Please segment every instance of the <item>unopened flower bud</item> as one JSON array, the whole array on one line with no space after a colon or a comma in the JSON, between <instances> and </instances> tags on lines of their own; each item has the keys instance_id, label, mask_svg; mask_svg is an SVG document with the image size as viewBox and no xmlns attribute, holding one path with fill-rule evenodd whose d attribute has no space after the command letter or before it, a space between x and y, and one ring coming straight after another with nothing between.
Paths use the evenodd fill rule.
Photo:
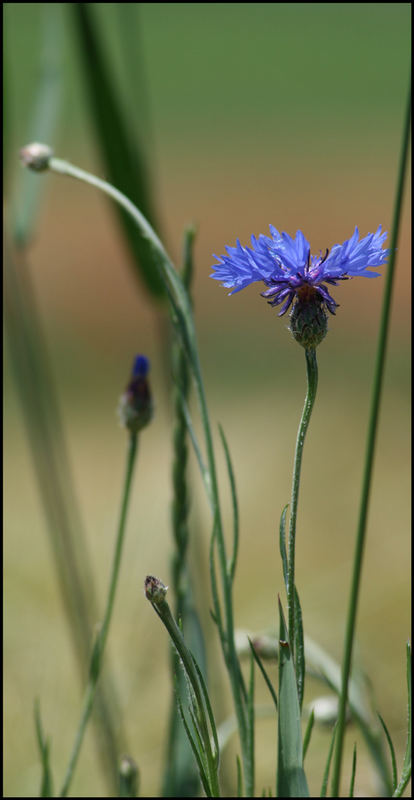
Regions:
<instances>
[{"instance_id":1,"label":"unopened flower bud","mask_svg":"<svg viewBox=\"0 0 414 800\"><path fill-rule=\"evenodd\" d=\"M161 580L153 576L150 575L145 578L145 593L148 600L155 605L159 604L159 603L164 601L168 588L168 586L164 585Z\"/></svg>"},{"instance_id":2,"label":"unopened flower bud","mask_svg":"<svg viewBox=\"0 0 414 800\"><path fill-rule=\"evenodd\" d=\"M49 161L53 154L52 149L46 145L38 143L32 143L20 149L20 157L24 166L26 166L35 171L43 171L49 168Z\"/></svg>"},{"instance_id":3,"label":"unopened flower bud","mask_svg":"<svg viewBox=\"0 0 414 800\"><path fill-rule=\"evenodd\" d=\"M130 382L128 384L125 391L120 399L118 411L121 423L133 433L136 433L149 424L153 414L153 405L151 392L147 376L149 371L149 361L144 355L137 355L134 361Z\"/></svg>"},{"instance_id":4,"label":"unopened flower bud","mask_svg":"<svg viewBox=\"0 0 414 800\"><path fill-rule=\"evenodd\" d=\"M296 301L290 315L290 329L296 341L302 345L305 349L312 349L318 346L325 336L327 332L327 317L322 299L314 290L310 289L303 298L299 297Z\"/></svg>"}]
</instances>

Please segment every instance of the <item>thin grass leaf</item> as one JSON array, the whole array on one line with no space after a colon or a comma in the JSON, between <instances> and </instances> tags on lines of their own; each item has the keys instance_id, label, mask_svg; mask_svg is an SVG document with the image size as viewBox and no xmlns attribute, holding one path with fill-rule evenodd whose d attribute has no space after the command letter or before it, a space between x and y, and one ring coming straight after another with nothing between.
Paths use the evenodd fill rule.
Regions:
<instances>
[{"instance_id":1,"label":"thin grass leaf","mask_svg":"<svg viewBox=\"0 0 414 800\"><path fill-rule=\"evenodd\" d=\"M327 788L328 784L330 768L334 751L334 746L336 735L338 723L335 723L333 730L326 764L323 777L321 789L320 797L326 797Z\"/></svg>"},{"instance_id":2,"label":"thin grass leaf","mask_svg":"<svg viewBox=\"0 0 414 800\"><path fill-rule=\"evenodd\" d=\"M174 702L171 708L169 728L165 760L165 767L162 782L161 797L190 797L195 796L199 793L200 785L199 771L185 730L181 723L177 700L177 697L186 696L187 680L179 668L179 656L173 649L172 656L172 664L174 665L175 677L174 683L175 687Z\"/></svg>"},{"instance_id":3,"label":"thin grass leaf","mask_svg":"<svg viewBox=\"0 0 414 800\"><path fill-rule=\"evenodd\" d=\"M193 657L193 663L199 678L200 683L209 720L213 738L215 759L218 768L219 758L219 746L217 729L213 712L205 681L196 659Z\"/></svg>"},{"instance_id":4,"label":"thin grass leaf","mask_svg":"<svg viewBox=\"0 0 414 800\"><path fill-rule=\"evenodd\" d=\"M255 770L255 752L254 748L255 738L255 720L254 697L255 692L254 671L255 660L253 655L251 652L250 661L250 672L247 703L247 728L250 758L248 764L249 771L248 778L248 782L251 789L252 796L254 796Z\"/></svg>"},{"instance_id":5,"label":"thin grass leaf","mask_svg":"<svg viewBox=\"0 0 414 800\"><path fill-rule=\"evenodd\" d=\"M303 744L303 758L304 760L310 743L311 736L313 729L315 716L314 709L312 709L309 717L304 737Z\"/></svg>"},{"instance_id":6,"label":"thin grass leaf","mask_svg":"<svg viewBox=\"0 0 414 800\"><path fill-rule=\"evenodd\" d=\"M272 699L277 711L278 705L277 700L277 696L271 681L266 671L262 661L259 655L256 651L253 644L249 638L248 639L249 645L251 649L252 654L261 672L267 686L271 695Z\"/></svg>"},{"instance_id":7,"label":"thin grass leaf","mask_svg":"<svg viewBox=\"0 0 414 800\"><path fill-rule=\"evenodd\" d=\"M216 530L214 525L210 541L209 555L210 577L214 610L210 612L214 621L217 626L220 638L224 650L225 646L225 636L223 624L221 608L218 589L214 554Z\"/></svg>"},{"instance_id":8,"label":"thin grass leaf","mask_svg":"<svg viewBox=\"0 0 414 800\"><path fill-rule=\"evenodd\" d=\"M407 742L403 766L403 772L409 766L411 770L411 730L412 708L412 682L411 659L411 647L410 642L407 642L406 649L407 679L408 714L407 715Z\"/></svg>"},{"instance_id":9,"label":"thin grass leaf","mask_svg":"<svg viewBox=\"0 0 414 800\"><path fill-rule=\"evenodd\" d=\"M243 797L244 795L243 775L242 768L240 760L240 758L237 754L236 758L237 780L237 797Z\"/></svg>"},{"instance_id":10,"label":"thin grass leaf","mask_svg":"<svg viewBox=\"0 0 414 800\"><path fill-rule=\"evenodd\" d=\"M208 774L208 763L205 752L203 746L202 735L199 728L199 717L197 707L193 697L191 704L189 704L188 711L190 715L193 727L193 732L196 742L197 747L202 761L204 765L206 770L206 774Z\"/></svg>"},{"instance_id":11,"label":"thin grass leaf","mask_svg":"<svg viewBox=\"0 0 414 800\"><path fill-rule=\"evenodd\" d=\"M277 797L310 797L306 778L303 768L303 756L300 711L295 672L288 637L287 629L281 604L279 598L279 613L280 619L279 640L280 644L279 653L279 691L278 722L278 752L277 775Z\"/></svg>"},{"instance_id":12,"label":"thin grass leaf","mask_svg":"<svg viewBox=\"0 0 414 800\"><path fill-rule=\"evenodd\" d=\"M180 715L182 721L192 750L197 764L201 782L207 797L211 797L208 777L205 772L204 765L197 747L193 736L185 717L181 702L177 695L177 702Z\"/></svg>"},{"instance_id":13,"label":"thin grass leaf","mask_svg":"<svg viewBox=\"0 0 414 800\"><path fill-rule=\"evenodd\" d=\"M205 465L198 440L193 425L190 413L185 399L183 395L181 395L182 406L182 410L188 433L190 437L197 460L204 485L209 503L212 504L211 493L211 486L208 469Z\"/></svg>"},{"instance_id":14,"label":"thin grass leaf","mask_svg":"<svg viewBox=\"0 0 414 800\"><path fill-rule=\"evenodd\" d=\"M42 766L42 771L41 786L39 794L40 797L53 797L52 780L49 753L49 741L45 739L42 726L40 712L40 705L37 698L34 705L34 714L36 735Z\"/></svg>"},{"instance_id":15,"label":"thin grass leaf","mask_svg":"<svg viewBox=\"0 0 414 800\"><path fill-rule=\"evenodd\" d=\"M286 590L287 589L288 575L288 564L286 548L286 517L289 504L287 504L282 511L280 520L279 533L279 540L280 552L282 563L283 573Z\"/></svg>"},{"instance_id":16,"label":"thin grass leaf","mask_svg":"<svg viewBox=\"0 0 414 800\"><path fill-rule=\"evenodd\" d=\"M354 797L354 791L356 771L357 753L357 748L356 743L354 743L353 754L351 773L350 785L349 792L349 797L352 798Z\"/></svg>"},{"instance_id":17,"label":"thin grass leaf","mask_svg":"<svg viewBox=\"0 0 414 800\"><path fill-rule=\"evenodd\" d=\"M380 713L377 714L383 729L388 743L390 754L392 769L392 791L394 792L396 788L398 783L397 766L396 760L395 749L388 729L383 718Z\"/></svg>"},{"instance_id":18,"label":"thin grass leaf","mask_svg":"<svg viewBox=\"0 0 414 800\"><path fill-rule=\"evenodd\" d=\"M103 45L94 17L96 10L91 3L70 4L80 45L80 50L84 72L84 83L88 91L88 103L95 128L96 138L99 143L105 163L105 169L109 179L137 205L148 220L155 226L155 215L150 190L144 155L140 150L137 133L131 134L130 121L125 118L117 96L117 87L112 84L110 69L111 57ZM154 255L148 241L143 237L127 214L122 209L119 213L125 236L133 256L133 266L138 270L145 285L153 298L158 299L165 295L163 283L158 272L154 267ZM138 83L143 77L135 73L134 79Z\"/></svg>"},{"instance_id":19,"label":"thin grass leaf","mask_svg":"<svg viewBox=\"0 0 414 800\"><path fill-rule=\"evenodd\" d=\"M221 425L219 425L219 431L225 454L226 462L230 485L233 514L233 550L228 569L231 580L233 581L236 567L239 541L239 517L237 493L234 472L229 449L225 435Z\"/></svg>"},{"instance_id":20,"label":"thin grass leaf","mask_svg":"<svg viewBox=\"0 0 414 800\"><path fill-rule=\"evenodd\" d=\"M407 642L406 649L407 677L408 710L407 719L407 740L402 772L398 785L393 793L393 797L401 797L411 777L411 729L412 707L411 672L411 647L409 642Z\"/></svg>"},{"instance_id":21,"label":"thin grass leaf","mask_svg":"<svg viewBox=\"0 0 414 800\"><path fill-rule=\"evenodd\" d=\"M295 664L298 693L299 703L300 709L302 709L304 692L305 678L305 657L304 638L302 614L301 606L297 590L295 585Z\"/></svg>"}]
</instances>

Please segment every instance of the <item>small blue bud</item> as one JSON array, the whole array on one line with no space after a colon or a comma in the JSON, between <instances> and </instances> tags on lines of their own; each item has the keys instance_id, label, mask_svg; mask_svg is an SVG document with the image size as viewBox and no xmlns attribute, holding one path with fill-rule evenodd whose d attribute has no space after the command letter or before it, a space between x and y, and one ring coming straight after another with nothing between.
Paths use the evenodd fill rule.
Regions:
<instances>
[{"instance_id":1,"label":"small blue bud","mask_svg":"<svg viewBox=\"0 0 414 800\"><path fill-rule=\"evenodd\" d=\"M118 411L121 423L133 433L136 433L149 424L153 414L153 405L151 392L147 376L150 366L149 360L143 355L137 355L134 361L130 380L120 400Z\"/></svg>"}]
</instances>

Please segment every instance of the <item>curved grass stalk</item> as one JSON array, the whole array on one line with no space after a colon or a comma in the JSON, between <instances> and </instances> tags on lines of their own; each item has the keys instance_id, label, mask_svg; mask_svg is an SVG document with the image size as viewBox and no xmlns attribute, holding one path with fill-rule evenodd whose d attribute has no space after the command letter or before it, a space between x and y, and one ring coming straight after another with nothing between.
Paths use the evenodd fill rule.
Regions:
<instances>
[{"instance_id":1,"label":"curved grass stalk","mask_svg":"<svg viewBox=\"0 0 414 800\"><path fill-rule=\"evenodd\" d=\"M139 210L124 194L107 182L61 159L53 157L46 146L28 145L22 152L22 158L26 166L38 171L49 169L53 172L80 180L102 191L113 199L132 217L140 232L141 236L147 240L156 257L156 262L163 277L174 314L174 321L180 334L184 350L189 360L194 377L205 441L208 469L208 479L206 489L212 512L212 522L220 569L224 610L224 625L220 632L222 650L229 676L238 723L245 779L245 790L248 797L252 794L252 779L250 767L250 753L246 699L246 694L234 641L234 628L232 598L232 582L229 570L220 509L217 478L212 436L197 347L193 316L188 294L161 241L147 220ZM33 148L42 149L40 164L36 161L36 156L32 157Z\"/></svg>"}]
</instances>

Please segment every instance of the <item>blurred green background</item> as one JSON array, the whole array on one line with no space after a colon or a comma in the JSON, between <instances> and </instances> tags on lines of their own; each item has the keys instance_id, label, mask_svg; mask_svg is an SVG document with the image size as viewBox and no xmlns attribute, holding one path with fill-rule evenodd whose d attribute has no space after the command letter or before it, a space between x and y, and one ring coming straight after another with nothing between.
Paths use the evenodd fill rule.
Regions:
<instances>
[{"instance_id":1,"label":"blurred green background","mask_svg":"<svg viewBox=\"0 0 414 800\"><path fill-rule=\"evenodd\" d=\"M357 224L362 235L391 224L410 57L410 4L145 4L92 4L94 17L105 42L134 138L145 148L160 228L170 254L179 262L184 225L197 223L194 299L202 365L212 421L222 423L232 451L240 499L241 543L235 598L236 625L254 631L275 627L277 594L284 595L276 535L281 509L289 499L295 437L305 390L305 355L288 334L286 318L278 319L254 286L231 298L210 276L213 253L267 231L269 222L293 235L300 227L316 252L350 237ZM170 527L171 400L161 339L163 313L136 279L118 222L108 201L92 189L56 176L27 176L44 184L29 256L31 277L47 340L101 605L105 596L121 491L126 439L114 413L136 352L145 352L151 359L156 416L142 438L118 597L108 647L130 753L141 767L143 796L158 796L170 694L167 638L142 593L143 579L149 572L169 583ZM306 632L337 659L341 658L383 279L344 282L334 293L340 307L319 350L319 394L305 449L298 524L297 576ZM5 796L33 796L41 776L31 714L35 696L40 697L44 726L52 741L52 761L58 785L68 758L79 710L81 694L16 389L5 360ZM359 614L356 659L371 678L376 703L394 738L401 764L406 718L405 642L409 634L409 503L410 469L409 426L410 212L407 194L404 206ZM70 4L8 4L4 4L7 212L13 223L22 208L19 148L33 137L31 123L46 13L61 15L65 33L59 89L61 109L52 144L56 154L105 176L91 122ZM209 514L195 464L192 459L192 558L202 587L208 585ZM72 788L73 796L107 796L89 732ZM274 784L275 722L258 722L257 789ZM316 731L307 757L311 794L318 793L329 742L328 732ZM227 681L215 646L208 665L220 723L229 711ZM361 797L375 793L375 779L363 743L359 746L357 785ZM138 77L123 68L124 37L135 44ZM231 510L224 464L220 454L224 507L230 532ZM349 774L351 748L360 735L352 728L347 737L345 780ZM209 637L214 631L208 616L210 600L198 591ZM319 690L309 682L307 700Z\"/></svg>"}]
</instances>

